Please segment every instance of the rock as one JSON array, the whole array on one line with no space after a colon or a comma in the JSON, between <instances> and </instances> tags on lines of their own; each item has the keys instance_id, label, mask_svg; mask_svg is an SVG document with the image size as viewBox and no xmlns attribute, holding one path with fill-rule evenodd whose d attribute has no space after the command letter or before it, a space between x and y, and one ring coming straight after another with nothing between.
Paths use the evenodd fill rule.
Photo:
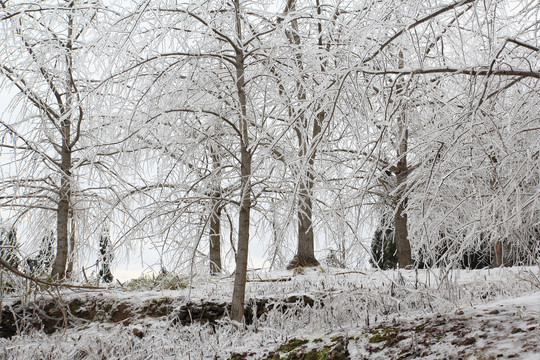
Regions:
<instances>
[{"instance_id":1,"label":"rock","mask_svg":"<svg viewBox=\"0 0 540 360\"><path fill-rule=\"evenodd\" d=\"M133 328L133 333L136 337L141 338L145 337L144 336L143 330L142 332L141 330L137 328Z\"/></svg>"}]
</instances>

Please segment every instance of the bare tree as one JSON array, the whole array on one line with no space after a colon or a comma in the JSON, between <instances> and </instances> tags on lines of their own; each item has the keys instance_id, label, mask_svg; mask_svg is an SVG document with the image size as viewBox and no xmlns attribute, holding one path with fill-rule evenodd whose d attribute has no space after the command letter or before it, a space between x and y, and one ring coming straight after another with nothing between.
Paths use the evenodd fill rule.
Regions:
<instances>
[{"instance_id":1,"label":"bare tree","mask_svg":"<svg viewBox=\"0 0 540 360\"><path fill-rule=\"evenodd\" d=\"M80 195L77 184L79 169L88 164L81 146L81 140L85 135L84 129L96 80L91 78L89 67L99 65L95 62L95 27L100 8L75 1L52 1L44 4L2 2L3 11L0 22L3 36L0 52L0 70L3 88L17 89L17 100L12 107L22 109L19 119L11 118L1 120L2 132L2 148L12 153L12 161L1 164L10 175L2 180L2 207L8 208L16 221L35 221L41 212L54 213L56 222L56 255L51 275L62 279L72 271L76 244L76 200Z\"/></svg>"}]
</instances>

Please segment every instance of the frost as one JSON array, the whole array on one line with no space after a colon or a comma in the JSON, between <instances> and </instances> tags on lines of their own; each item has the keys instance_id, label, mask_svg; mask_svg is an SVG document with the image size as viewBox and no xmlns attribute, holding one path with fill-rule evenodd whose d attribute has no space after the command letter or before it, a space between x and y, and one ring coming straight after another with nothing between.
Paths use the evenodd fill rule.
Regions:
<instances>
[{"instance_id":1,"label":"frost","mask_svg":"<svg viewBox=\"0 0 540 360\"><path fill-rule=\"evenodd\" d=\"M540 293L533 283L535 268L514 268L483 270L456 270L440 281L436 270L404 271L372 271L364 274L335 268L327 268L322 271L318 269L306 269L303 274L294 275L285 271L253 274L258 280L269 280L248 283L246 299L257 299L246 312L253 317L240 328L225 316L213 322L194 321L188 326L175 321L178 310L187 304L188 289L152 291L128 291L118 288L100 293L80 293L66 292L61 295L64 303L81 298L81 308L95 300L116 310L121 303L132 313L130 319L116 322L107 317L83 322L74 322L67 328L48 335L39 330L31 330L0 341L0 359L15 359L53 358L58 359L96 359L197 358L208 359L237 357L249 359L266 359L283 350L282 354L309 352L313 354L336 347L336 341L341 338L352 358L388 359L394 351L411 354L411 358L433 359L450 358L461 351L472 359L483 353L487 356L511 356L515 353L528 357L540 350ZM194 304L226 304L230 300L232 280L228 278L194 278L190 301ZM12 298L3 303L13 305L17 300ZM264 310L257 312L257 304L264 304ZM285 281L269 281L285 277Z\"/></svg>"}]
</instances>

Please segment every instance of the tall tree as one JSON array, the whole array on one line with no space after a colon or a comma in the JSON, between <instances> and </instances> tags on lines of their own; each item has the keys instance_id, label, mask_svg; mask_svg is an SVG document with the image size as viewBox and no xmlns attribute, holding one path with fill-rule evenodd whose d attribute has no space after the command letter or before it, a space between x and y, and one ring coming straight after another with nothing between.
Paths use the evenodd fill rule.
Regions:
<instances>
[{"instance_id":1,"label":"tall tree","mask_svg":"<svg viewBox=\"0 0 540 360\"><path fill-rule=\"evenodd\" d=\"M209 3L195 8L190 1L173 6L164 2L157 11L161 13L160 26L154 30L165 35L140 44L142 48L133 52L144 57L134 57L125 72L136 71L145 73L136 85L144 95L134 101L134 123L131 127L149 148L141 148L141 152L158 156L162 148L167 154L175 153L168 169L149 181L142 175L133 192L143 196L161 192L158 202L164 200L169 193L182 200L176 203L169 201L174 208L167 211L176 222L182 215L195 214L194 209L206 207L198 226L196 240L192 244L192 260L198 255L199 241L206 232L210 235L210 272L217 272L221 235L220 224L221 212L235 207L238 218L236 229L228 228L231 236L237 231L235 284L234 285L231 318L241 321L243 317L251 219L253 203L260 191L253 188L253 158L259 148L258 140L263 138L265 122L270 118L265 112L267 104L257 102L265 96L263 73L257 70L265 68L264 58L259 56L264 37L275 29L259 17L252 15L259 10L256 3L248 11L240 1L228 3ZM148 141L148 137L167 128L172 137L164 133ZM152 20L152 12L139 10L139 16ZM264 180L259 180L256 185L262 190ZM178 41L178 36L189 37L187 41ZM160 218L158 211L148 218ZM165 47L174 51L162 52ZM186 179L182 184L177 179Z\"/></svg>"},{"instance_id":2,"label":"tall tree","mask_svg":"<svg viewBox=\"0 0 540 360\"><path fill-rule=\"evenodd\" d=\"M61 279L67 275L68 263L73 261L76 246L75 235L75 198L81 195L80 191L75 192L79 170L93 161L87 157L88 144L80 141L86 136L85 129L93 91L101 82L89 73L91 67L99 68L96 53L100 47L94 46L97 38L95 29L100 8L96 5L71 0L27 3L2 2L2 14L0 20L2 39L0 47L0 74L2 78L2 88L17 89L15 106L22 108L18 120L14 115L0 121L2 128L2 148L11 155L11 160L1 164L9 175L2 179L2 206L10 209L10 213L19 221L34 221L38 217L46 218L48 213L53 213L56 224L56 255L50 275Z\"/></svg>"}]
</instances>

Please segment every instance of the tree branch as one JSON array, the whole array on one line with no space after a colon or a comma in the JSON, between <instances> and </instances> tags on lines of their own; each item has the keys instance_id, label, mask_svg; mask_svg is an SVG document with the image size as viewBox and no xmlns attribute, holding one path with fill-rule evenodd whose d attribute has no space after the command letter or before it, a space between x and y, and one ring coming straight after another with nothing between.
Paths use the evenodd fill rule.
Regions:
<instances>
[{"instance_id":1,"label":"tree branch","mask_svg":"<svg viewBox=\"0 0 540 360\"><path fill-rule=\"evenodd\" d=\"M432 74L451 73L457 75L464 74L462 75L481 76L517 76L525 78L535 78L540 79L540 71L521 69L509 69L505 70L501 69L497 70L490 70L488 67L482 66L481 67L461 68L430 68L408 69L395 69L377 70L361 68L356 69L357 72L373 75L388 75L392 74L399 75L409 75Z\"/></svg>"},{"instance_id":2,"label":"tree branch","mask_svg":"<svg viewBox=\"0 0 540 360\"><path fill-rule=\"evenodd\" d=\"M11 266L8 262L1 258L0 259L0 266L8 271L13 273L16 275L32 281L38 284L47 286L58 287L72 288L81 289L85 289L102 290L107 288L92 286L88 286L76 285L60 283L55 283L43 280L30 275L26 274Z\"/></svg>"}]
</instances>

